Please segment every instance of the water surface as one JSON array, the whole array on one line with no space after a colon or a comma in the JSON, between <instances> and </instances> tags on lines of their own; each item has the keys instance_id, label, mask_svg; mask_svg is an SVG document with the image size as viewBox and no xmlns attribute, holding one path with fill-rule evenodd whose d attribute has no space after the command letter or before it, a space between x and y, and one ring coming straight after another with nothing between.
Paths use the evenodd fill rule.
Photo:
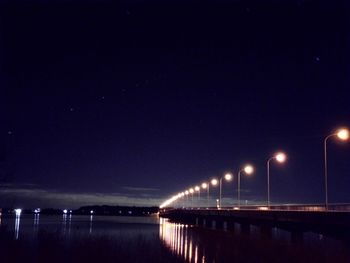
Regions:
<instances>
[{"instance_id":1,"label":"water surface","mask_svg":"<svg viewBox=\"0 0 350 263\"><path fill-rule=\"evenodd\" d=\"M350 247L348 242L309 232L296 234L275 227L267 235L254 225L243 231L238 224L234 231L215 230L202 228L170 222L166 219L155 216L145 217L105 216L81 216L68 214L51 216L42 215L2 216L0 223L0 251L4 262L35 262L108 262L186 262L190 263L261 262L350 262Z\"/></svg>"}]
</instances>

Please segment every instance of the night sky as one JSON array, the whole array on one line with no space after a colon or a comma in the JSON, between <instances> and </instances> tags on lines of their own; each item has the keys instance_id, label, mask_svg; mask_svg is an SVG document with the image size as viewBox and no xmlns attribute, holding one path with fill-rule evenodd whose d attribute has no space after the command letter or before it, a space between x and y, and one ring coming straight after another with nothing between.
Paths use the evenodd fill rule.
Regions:
<instances>
[{"instance_id":1,"label":"night sky","mask_svg":"<svg viewBox=\"0 0 350 263\"><path fill-rule=\"evenodd\" d=\"M22 1L1 1L0 13L0 206L47 207L76 207L89 204L130 205L158 205L170 196L214 176L218 177L231 170L235 176L239 168L249 161L257 170L251 178L242 178L242 199L252 203L266 201L266 160L278 150L286 151L289 160L283 165L271 163L271 201L278 203L320 203L324 201L323 152L323 139L337 127L350 126L349 51L349 7L346 1L303 0L231 1L59 1L40 0ZM340 142L335 138L329 141L329 202L350 202L350 142ZM236 196L236 176L234 182L226 183L223 191L226 198Z\"/></svg>"}]
</instances>

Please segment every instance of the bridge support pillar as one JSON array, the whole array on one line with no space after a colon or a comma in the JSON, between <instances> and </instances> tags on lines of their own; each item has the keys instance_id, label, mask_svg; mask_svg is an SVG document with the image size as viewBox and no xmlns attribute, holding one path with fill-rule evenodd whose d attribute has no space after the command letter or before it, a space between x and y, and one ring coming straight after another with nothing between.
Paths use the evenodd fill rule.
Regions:
<instances>
[{"instance_id":1,"label":"bridge support pillar","mask_svg":"<svg viewBox=\"0 0 350 263\"><path fill-rule=\"evenodd\" d=\"M217 225L217 222L214 220L212 220L211 228L214 229L216 229Z\"/></svg>"},{"instance_id":2,"label":"bridge support pillar","mask_svg":"<svg viewBox=\"0 0 350 263\"><path fill-rule=\"evenodd\" d=\"M228 222L227 221L223 221L223 226L222 227L224 231L227 231L228 229Z\"/></svg>"},{"instance_id":3,"label":"bridge support pillar","mask_svg":"<svg viewBox=\"0 0 350 263\"><path fill-rule=\"evenodd\" d=\"M205 227L206 227L206 223L207 223L205 218L203 218L202 226Z\"/></svg>"},{"instance_id":4,"label":"bridge support pillar","mask_svg":"<svg viewBox=\"0 0 350 263\"><path fill-rule=\"evenodd\" d=\"M237 223L238 222L233 222L233 232L236 233L241 233L241 224Z\"/></svg>"}]
</instances>

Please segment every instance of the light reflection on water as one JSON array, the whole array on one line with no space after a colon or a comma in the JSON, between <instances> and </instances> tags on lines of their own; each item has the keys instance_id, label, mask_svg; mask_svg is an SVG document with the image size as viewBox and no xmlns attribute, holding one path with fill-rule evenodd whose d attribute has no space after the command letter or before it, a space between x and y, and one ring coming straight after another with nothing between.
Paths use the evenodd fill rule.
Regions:
<instances>
[{"instance_id":1,"label":"light reflection on water","mask_svg":"<svg viewBox=\"0 0 350 263\"><path fill-rule=\"evenodd\" d=\"M21 239L37 239L40 232L45 233L49 233L67 238L83 238L87 236L91 236L95 237L100 236L121 237L129 239L130 238L141 235L149 239L154 238L158 238L158 218L154 216L146 217L126 217L98 216L94 215L84 216L68 214L56 215L42 215L38 214L13 215L15 214L8 215L0 214L0 224L1 228L8 230L16 240Z\"/></svg>"},{"instance_id":2,"label":"light reflection on water","mask_svg":"<svg viewBox=\"0 0 350 263\"><path fill-rule=\"evenodd\" d=\"M92 229L93 219L93 215L91 215L90 218L89 232L90 236L92 233Z\"/></svg>"},{"instance_id":3,"label":"light reflection on water","mask_svg":"<svg viewBox=\"0 0 350 263\"><path fill-rule=\"evenodd\" d=\"M233 257L235 262L268 262L273 261L275 257L287 262L291 257L295 258L301 262L307 262L314 258L328 262L334 262L323 258L328 256L331 260L336 256L342 260L337 262L349 262L349 245L345 242L311 232L299 233L292 233L282 229L276 228L272 228L270 232L265 233L264 230L256 226L250 226L247 228L236 226L234 231L227 231L207 229L190 226L179 223L170 222L168 219L160 218L159 236L163 243L173 254L189 263L209 263L232 262ZM261 260L261 254L268 258Z\"/></svg>"},{"instance_id":4,"label":"light reflection on water","mask_svg":"<svg viewBox=\"0 0 350 263\"><path fill-rule=\"evenodd\" d=\"M261 229L254 226L245 229L235 225L233 232L200 228L176 223L171 223L167 219L157 218L108 217L92 215L86 216L70 215L72 214L51 216L34 214L17 216L13 215L0 216L1 227L10 231L10 238L25 240L37 240L40 235L40 231L58 236L64 236L69 246L71 240L80 240L103 236L112 237L118 240L134 240L141 234L154 244L166 247L175 256L187 263L214 263L232 262L225 260L235 258L234 262L271 262L276 257L282 260L276 262L288 261L289 257L301 258L303 262L308 262L316 256L315 262L331 262L332 257L337 255L337 262L350 262L345 260L338 260L339 258L350 259L349 252L349 244L344 245L341 241L310 232L304 233L299 237L292 239L293 233L277 228L272 228L265 237ZM323 260L324 256L329 256L330 260ZM267 257L267 260L260 260L261 256Z\"/></svg>"},{"instance_id":5,"label":"light reflection on water","mask_svg":"<svg viewBox=\"0 0 350 263\"><path fill-rule=\"evenodd\" d=\"M199 245L194 237L189 232L189 226L184 224L174 223L169 222L168 219L160 218L159 232L160 238L169 249L174 252L174 254L184 259L185 262L196 263L200 262L204 263L206 262L205 257L203 253L199 254Z\"/></svg>"},{"instance_id":6,"label":"light reflection on water","mask_svg":"<svg viewBox=\"0 0 350 263\"><path fill-rule=\"evenodd\" d=\"M62 226L62 230L64 236L66 233L67 218L67 214L65 212L63 215Z\"/></svg>"},{"instance_id":7,"label":"light reflection on water","mask_svg":"<svg viewBox=\"0 0 350 263\"><path fill-rule=\"evenodd\" d=\"M34 214L34 226L36 229L39 225L40 221L40 214Z\"/></svg>"},{"instance_id":8,"label":"light reflection on water","mask_svg":"<svg viewBox=\"0 0 350 263\"><path fill-rule=\"evenodd\" d=\"M69 215L68 231L68 235L70 235L71 231L72 218L72 214Z\"/></svg>"},{"instance_id":9,"label":"light reflection on water","mask_svg":"<svg viewBox=\"0 0 350 263\"><path fill-rule=\"evenodd\" d=\"M68 235L68 237L71 233L72 219L72 214L63 214L62 217L62 234L64 235Z\"/></svg>"},{"instance_id":10,"label":"light reflection on water","mask_svg":"<svg viewBox=\"0 0 350 263\"><path fill-rule=\"evenodd\" d=\"M20 221L20 214L16 214L15 223L15 239L17 240L19 239L19 235Z\"/></svg>"}]
</instances>

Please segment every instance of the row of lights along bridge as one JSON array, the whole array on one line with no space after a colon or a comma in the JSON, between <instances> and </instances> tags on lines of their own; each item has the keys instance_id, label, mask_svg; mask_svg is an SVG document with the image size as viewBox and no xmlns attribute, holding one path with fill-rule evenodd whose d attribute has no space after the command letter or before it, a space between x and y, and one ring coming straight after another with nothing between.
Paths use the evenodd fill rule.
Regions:
<instances>
[{"instance_id":1,"label":"row of lights along bridge","mask_svg":"<svg viewBox=\"0 0 350 263\"><path fill-rule=\"evenodd\" d=\"M173 204L177 201L184 201L184 197L188 200L190 194L191 196L193 206L193 198L195 193L198 193L198 197L200 200L200 193L201 189L206 190L207 194L207 207L209 207L210 194L209 194L210 186L215 186L219 185L219 197L217 200L217 208L221 208L222 192L222 184L223 180L227 181L231 181L233 177L231 173L227 173L219 179L219 180L215 178L203 183L199 187L199 184L173 196L162 204L160 206L161 209L169 206ZM328 178L327 155L327 143L330 138L335 137L343 141L349 140L349 129L342 128L324 138L324 170L325 204L325 209L328 210ZM275 161L279 163L284 163L287 158L286 154L282 152L278 152L267 160L267 209L271 208L270 207L270 162ZM234 209L239 209L241 205L240 198L240 178L242 173L249 175L254 172L254 168L252 165L248 164L238 171L237 176L237 207Z\"/></svg>"}]
</instances>

